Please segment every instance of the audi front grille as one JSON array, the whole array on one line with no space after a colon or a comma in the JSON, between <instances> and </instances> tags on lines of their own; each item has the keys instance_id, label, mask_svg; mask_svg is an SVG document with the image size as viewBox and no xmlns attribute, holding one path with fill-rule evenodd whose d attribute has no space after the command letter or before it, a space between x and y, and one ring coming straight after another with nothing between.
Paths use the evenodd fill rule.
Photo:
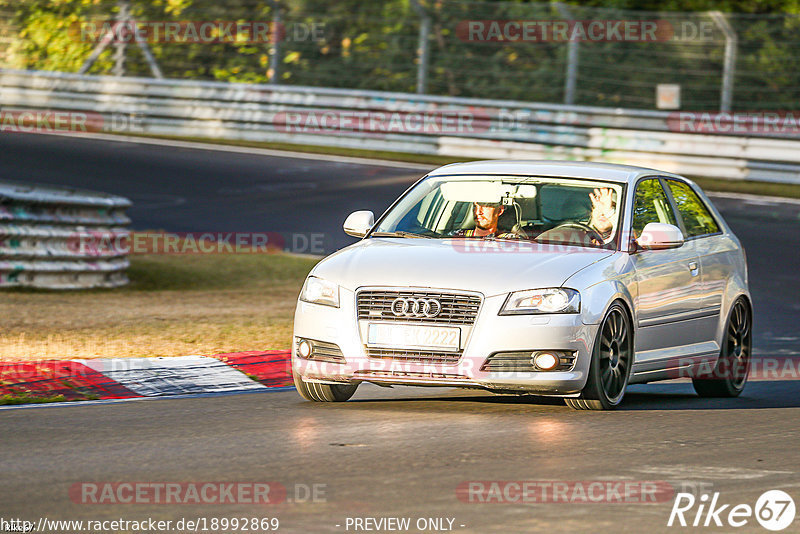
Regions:
<instances>
[{"instance_id":1,"label":"audi front grille","mask_svg":"<svg viewBox=\"0 0 800 534\"><path fill-rule=\"evenodd\" d=\"M382 359L390 359L407 362L415 362L431 364L453 365L458 363L462 355L462 351L454 352L421 351L398 349L385 349L381 348L367 347L367 354L369 358Z\"/></svg>"},{"instance_id":2,"label":"audi front grille","mask_svg":"<svg viewBox=\"0 0 800 534\"><path fill-rule=\"evenodd\" d=\"M355 375L359 377L366 377L366 381L371 377L386 379L424 379L428 380L432 379L437 380L468 380L466 376L455 374L424 372L390 371L389 370L356 370Z\"/></svg>"},{"instance_id":3,"label":"audi front grille","mask_svg":"<svg viewBox=\"0 0 800 534\"><path fill-rule=\"evenodd\" d=\"M362 290L357 295L357 303L358 319L376 321L394 321L457 325L471 325L475 322L481 303L481 296L448 292L405 290Z\"/></svg>"}]
</instances>

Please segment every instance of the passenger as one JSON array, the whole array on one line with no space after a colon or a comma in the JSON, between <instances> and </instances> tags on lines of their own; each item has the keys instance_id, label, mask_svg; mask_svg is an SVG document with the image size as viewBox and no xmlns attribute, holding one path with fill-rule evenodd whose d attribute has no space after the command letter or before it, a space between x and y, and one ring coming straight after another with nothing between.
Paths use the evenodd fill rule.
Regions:
<instances>
[{"instance_id":1,"label":"passenger","mask_svg":"<svg viewBox=\"0 0 800 534\"><path fill-rule=\"evenodd\" d=\"M616 203L613 199L613 192L610 188L596 189L588 195L592 204L592 209L589 222L589 226L596 231L599 235L603 237L603 244L609 243L612 239L614 227L616 220Z\"/></svg>"}]
</instances>

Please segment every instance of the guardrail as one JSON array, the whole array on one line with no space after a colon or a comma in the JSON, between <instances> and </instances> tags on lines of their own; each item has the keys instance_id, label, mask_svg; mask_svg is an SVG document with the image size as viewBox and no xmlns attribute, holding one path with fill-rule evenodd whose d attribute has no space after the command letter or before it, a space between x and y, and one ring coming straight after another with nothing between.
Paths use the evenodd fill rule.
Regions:
<instances>
[{"instance_id":1,"label":"guardrail","mask_svg":"<svg viewBox=\"0 0 800 534\"><path fill-rule=\"evenodd\" d=\"M129 265L126 246L130 236L126 227L130 222L124 210L131 205L130 201L121 197L66 188L33 186L28 184L0 181L0 287L32 287L54 289L106 288L122 286L129 282L125 271Z\"/></svg>"},{"instance_id":2,"label":"guardrail","mask_svg":"<svg viewBox=\"0 0 800 534\"><path fill-rule=\"evenodd\" d=\"M91 129L114 133L133 133L303 144L470 157L590 160L649 166L687 175L728 179L800 183L800 131L750 132L745 136L675 132L676 114L667 112L548 104L325 88L77 75L64 73L0 70L0 101L6 110L64 110L88 113ZM466 127L445 128L448 118L464 116ZM404 125L409 119L422 129ZM719 124L734 124L730 117Z\"/></svg>"}]
</instances>

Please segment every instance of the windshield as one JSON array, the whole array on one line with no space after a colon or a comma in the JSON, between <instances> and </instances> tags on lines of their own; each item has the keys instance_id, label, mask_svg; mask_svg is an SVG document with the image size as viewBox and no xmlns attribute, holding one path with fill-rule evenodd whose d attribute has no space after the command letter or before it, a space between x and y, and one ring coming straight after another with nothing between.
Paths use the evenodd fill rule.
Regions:
<instances>
[{"instance_id":1,"label":"windshield","mask_svg":"<svg viewBox=\"0 0 800 534\"><path fill-rule=\"evenodd\" d=\"M622 184L570 178L502 176L432 177L421 182L399 201L375 228L369 236L530 240L542 243L560 243L593 247L612 248L615 243L620 216L619 201L622 197Z\"/></svg>"}]
</instances>

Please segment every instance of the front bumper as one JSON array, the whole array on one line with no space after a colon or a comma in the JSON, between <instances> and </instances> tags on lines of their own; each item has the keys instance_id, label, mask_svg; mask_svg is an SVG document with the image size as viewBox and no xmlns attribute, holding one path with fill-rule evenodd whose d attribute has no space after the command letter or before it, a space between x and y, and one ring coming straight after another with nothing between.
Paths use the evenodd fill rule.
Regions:
<instances>
[{"instance_id":1,"label":"front bumper","mask_svg":"<svg viewBox=\"0 0 800 534\"><path fill-rule=\"evenodd\" d=\"M501 316L497 314L507 295L484 298L477 319L462 342L463 352L457 363L432 363L368 357L364 337L366 323L357 321L355 293L341 288L339 308L299 302L295 313L294 337L338 344L345 363L321 362L298 357L296 342L292 349L293 371L305 380L329 383L347 383L370 382L383 385L399 384L425 386L441 386L490 389L495 391L567 396L577 395L586 384L593 343L598 326L583 324L580 314L525 315ZM530 351L549 350L572 351L577 356L570 371L528 372L491 372L480 369L490 354L502 351Z\"/></svg>"}]
</instances>

